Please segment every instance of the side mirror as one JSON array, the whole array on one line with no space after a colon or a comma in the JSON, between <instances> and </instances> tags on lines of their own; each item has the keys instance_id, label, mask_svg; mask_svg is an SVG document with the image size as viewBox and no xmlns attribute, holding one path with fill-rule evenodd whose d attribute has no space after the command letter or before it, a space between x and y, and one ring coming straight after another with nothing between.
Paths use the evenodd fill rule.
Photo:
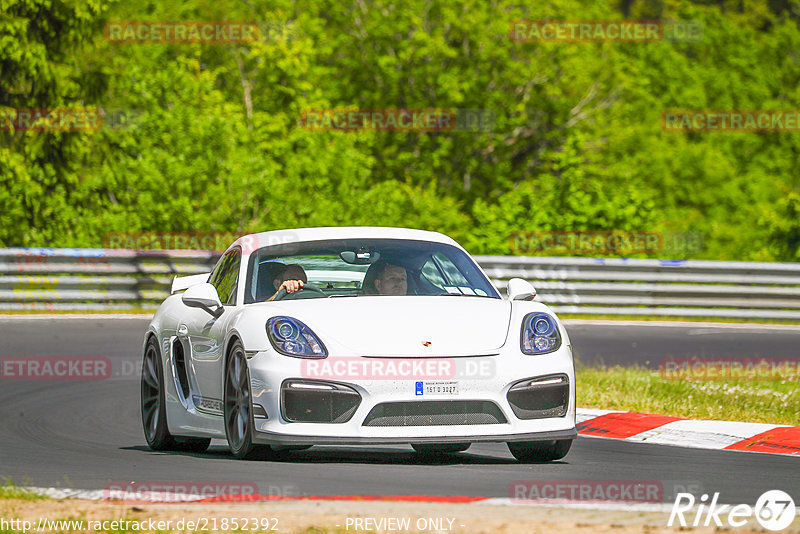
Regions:
<instances>
[{"instance_id":1,"label":"side mirror","mask_svg":"<svg viewBox=\"0 0 800 534\"><path fill-rule=\"evenodd\" d=\"M186 289L181 298L183 303L188 306L202 308L215 317L220 315L223 309L216 288L211 284L206 282L194 285Z\"/></svg>"},{"instance_id":2,"label":"side mirror","mask_svg":"<svg viewBox=\"0 0 800 534\"><path fill-rule=\"evenodd\" d=\"M176 276L173 280L170 293L174 293L181 290L184 290L192 286L200 283L207 282L211 272L187 276Z\"/></svg>"},{"instance_id":3,"label":"side mirror","mask_svg":"<svg viewBox=\"0 0 800 534\"><path fill-rule=\"evenodd\" d=\"M533 300L536 295L536 290L530 282L520 278L513 278L508 281L507 290L509 300Z\"/></svg>"}]
</instances>

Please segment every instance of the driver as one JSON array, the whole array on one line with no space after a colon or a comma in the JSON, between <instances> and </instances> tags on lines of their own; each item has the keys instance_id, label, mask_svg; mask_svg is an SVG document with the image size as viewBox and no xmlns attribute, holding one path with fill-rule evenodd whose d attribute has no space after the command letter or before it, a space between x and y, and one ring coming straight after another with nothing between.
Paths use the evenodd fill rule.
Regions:
<instances>
[{"instance_id":1,"label":"driver","mask_svg":"<svg viewBox=\"0 0 800 534\"><path fill-rule=\"evenodd\" d=\"M280 271L273 281L273 286L276 292L266 300L273 301L278 292L283 288L289 293L295 292L302 288L307 281L307 276L304 270L300 265L294 264L290 264Z\"/></svg>"}]
</instances>

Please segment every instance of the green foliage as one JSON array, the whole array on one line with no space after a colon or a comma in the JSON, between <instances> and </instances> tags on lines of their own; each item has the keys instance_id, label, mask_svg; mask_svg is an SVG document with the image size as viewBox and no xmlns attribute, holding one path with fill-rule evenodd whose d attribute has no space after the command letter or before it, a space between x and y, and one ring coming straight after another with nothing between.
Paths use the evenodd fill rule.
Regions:
<instances>
[{"instance_id":1,"label":"green foliage","mask_svg":"<svg viewBox=\"0 0 800 534\"><path fill-rule=\"evenodd\" d=\"M607 174L584 157L585 151L579 140L570 137L560 152L549 154L539 173L513 190L506 193L493 202L478 199L473 208L473 215L478 224L467 241L468 248L476 253L509 255L514 251L510 247L509 236L520 229L539 230L588 230L605 229L634 230L652 227L654 222L653 201L645 197L641 189Z\"/></svg>"},{"instance_id":2,"label":"green foliage","mask_svg":"<svg viewBox=\"0 0 800 534\"><path fill-rule=\"evenodd\" d=\"M764 217L760 222L767 230L769 238L767 246L773 249L765 252L765 257L773 256L782 258L792 261L800 261L800 194L793 192L787 192L787 196L779 200L775 211L765 212Z\"/></svg>"},{"instance_id":3,"label":"green foliage","mask_svg":"<svg viewBox=\"0 0 800 534\"><path fill-rule=\"evenodd\" d=\"M53 2L49 0L0 0L0 112L10 109L43 109L63 107L82 107L80 102L94 85L85 82L91 70L80 67L78 58L84 43L98 30L97 19L103 8L99 0L89 0L75 3ZM62 236L76 223L77 195L81 188L81 174L78 168L82 159L91 148L93 140L88 133L66 133L23 131L14 131L4 125L0 130L0 214L1 218L0 245L63 244Z\"/></svg>"},{"instance_id":4,"label":"green foliage","mask_svg":"<svg viewBox=\"0 0 800 534\"><path fill-rule=\"evenodd\" d=\"M0 109L97 106L129 113L129 125L87 132L0 131L0 246L101 246L106 232L231 231L240 233L298 226L333 225L387 225L416 227L447 232L476 253L508 254L511 232L537 230L701 231L707 248L695 258L797 261L800 256L799 135L790 133L672 133L660 129L661 112L667 109L800 109L800 4L796 1L617 0L540 2L415 0L238 2L231 0L120 2L107 6L98 0L0 0ZM521 43L508 38L509 23L516 19L621 20L626 17L700 22L705 30L700 42L602 43ZM484 130L447 132L318 132L298 124L304 110L332 108L483 109L494 113L495 123ZM122 20L223 20L260 22L263 38L250 44L113 44L102 36L105 22Z\"/></svg>"}]
</instances>

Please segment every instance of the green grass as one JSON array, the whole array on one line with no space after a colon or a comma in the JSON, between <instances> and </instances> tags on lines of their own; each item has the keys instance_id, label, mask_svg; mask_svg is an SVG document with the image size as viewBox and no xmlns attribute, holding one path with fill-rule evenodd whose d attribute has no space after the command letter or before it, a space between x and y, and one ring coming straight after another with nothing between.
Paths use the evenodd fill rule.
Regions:
<instances>
[{"instance_id":1,"label":"green grass","mask_svg":"<svg viewBox=\"0 0 800 534\"><path fill-rule=\"evenodd\" d=\"M20 500L29 501L46 500L47 497L33 493L16 485L16 483L11 479L4 478L0 484L0 500Z\"/></svg>"},{"instance_id":2,"label":"green grass","mask_svg":"<svg viewBox=\"0 0 800 534\"><path fill-rule=\"evenodd\" d=\"M650 370L638 367L617 367L580 367L576 369L577 405L582 408L594 408L652 413L690 418L783 424L800 426L800 384L796 380L706 380L668 379L662 378L659 370Z\"/></svg>"}]
</instances>

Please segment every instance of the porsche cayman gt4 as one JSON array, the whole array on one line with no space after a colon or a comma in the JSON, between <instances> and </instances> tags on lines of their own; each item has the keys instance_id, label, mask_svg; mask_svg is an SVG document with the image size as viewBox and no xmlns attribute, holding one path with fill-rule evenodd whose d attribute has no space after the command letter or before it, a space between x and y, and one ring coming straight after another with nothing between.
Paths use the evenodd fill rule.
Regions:
<instances>
[{"instance_id":1,"label":"porsche cayman gt4","mask_svg":"<svg viewBox=\"0 0 800 534\"><path fill-rule=\"evenodd\" d=\"M171 293L156 312L144 336L140 410L147 444L154 450L204 451L214 438L225 439L236 458L247 458L263 450L304 449L315 445L410 444L422 454L456 453L477 442L504 442L519 461L551 461L565 457L575 437L575 379L570 339L558 318L546 305L535 301L535 289L525 280L511 279L505 299L470 255L452 239L439 233L399 228L348 227L283 230L242 236L225 251L210 273L175 278Z\"/></svg>"}]
</instances>

